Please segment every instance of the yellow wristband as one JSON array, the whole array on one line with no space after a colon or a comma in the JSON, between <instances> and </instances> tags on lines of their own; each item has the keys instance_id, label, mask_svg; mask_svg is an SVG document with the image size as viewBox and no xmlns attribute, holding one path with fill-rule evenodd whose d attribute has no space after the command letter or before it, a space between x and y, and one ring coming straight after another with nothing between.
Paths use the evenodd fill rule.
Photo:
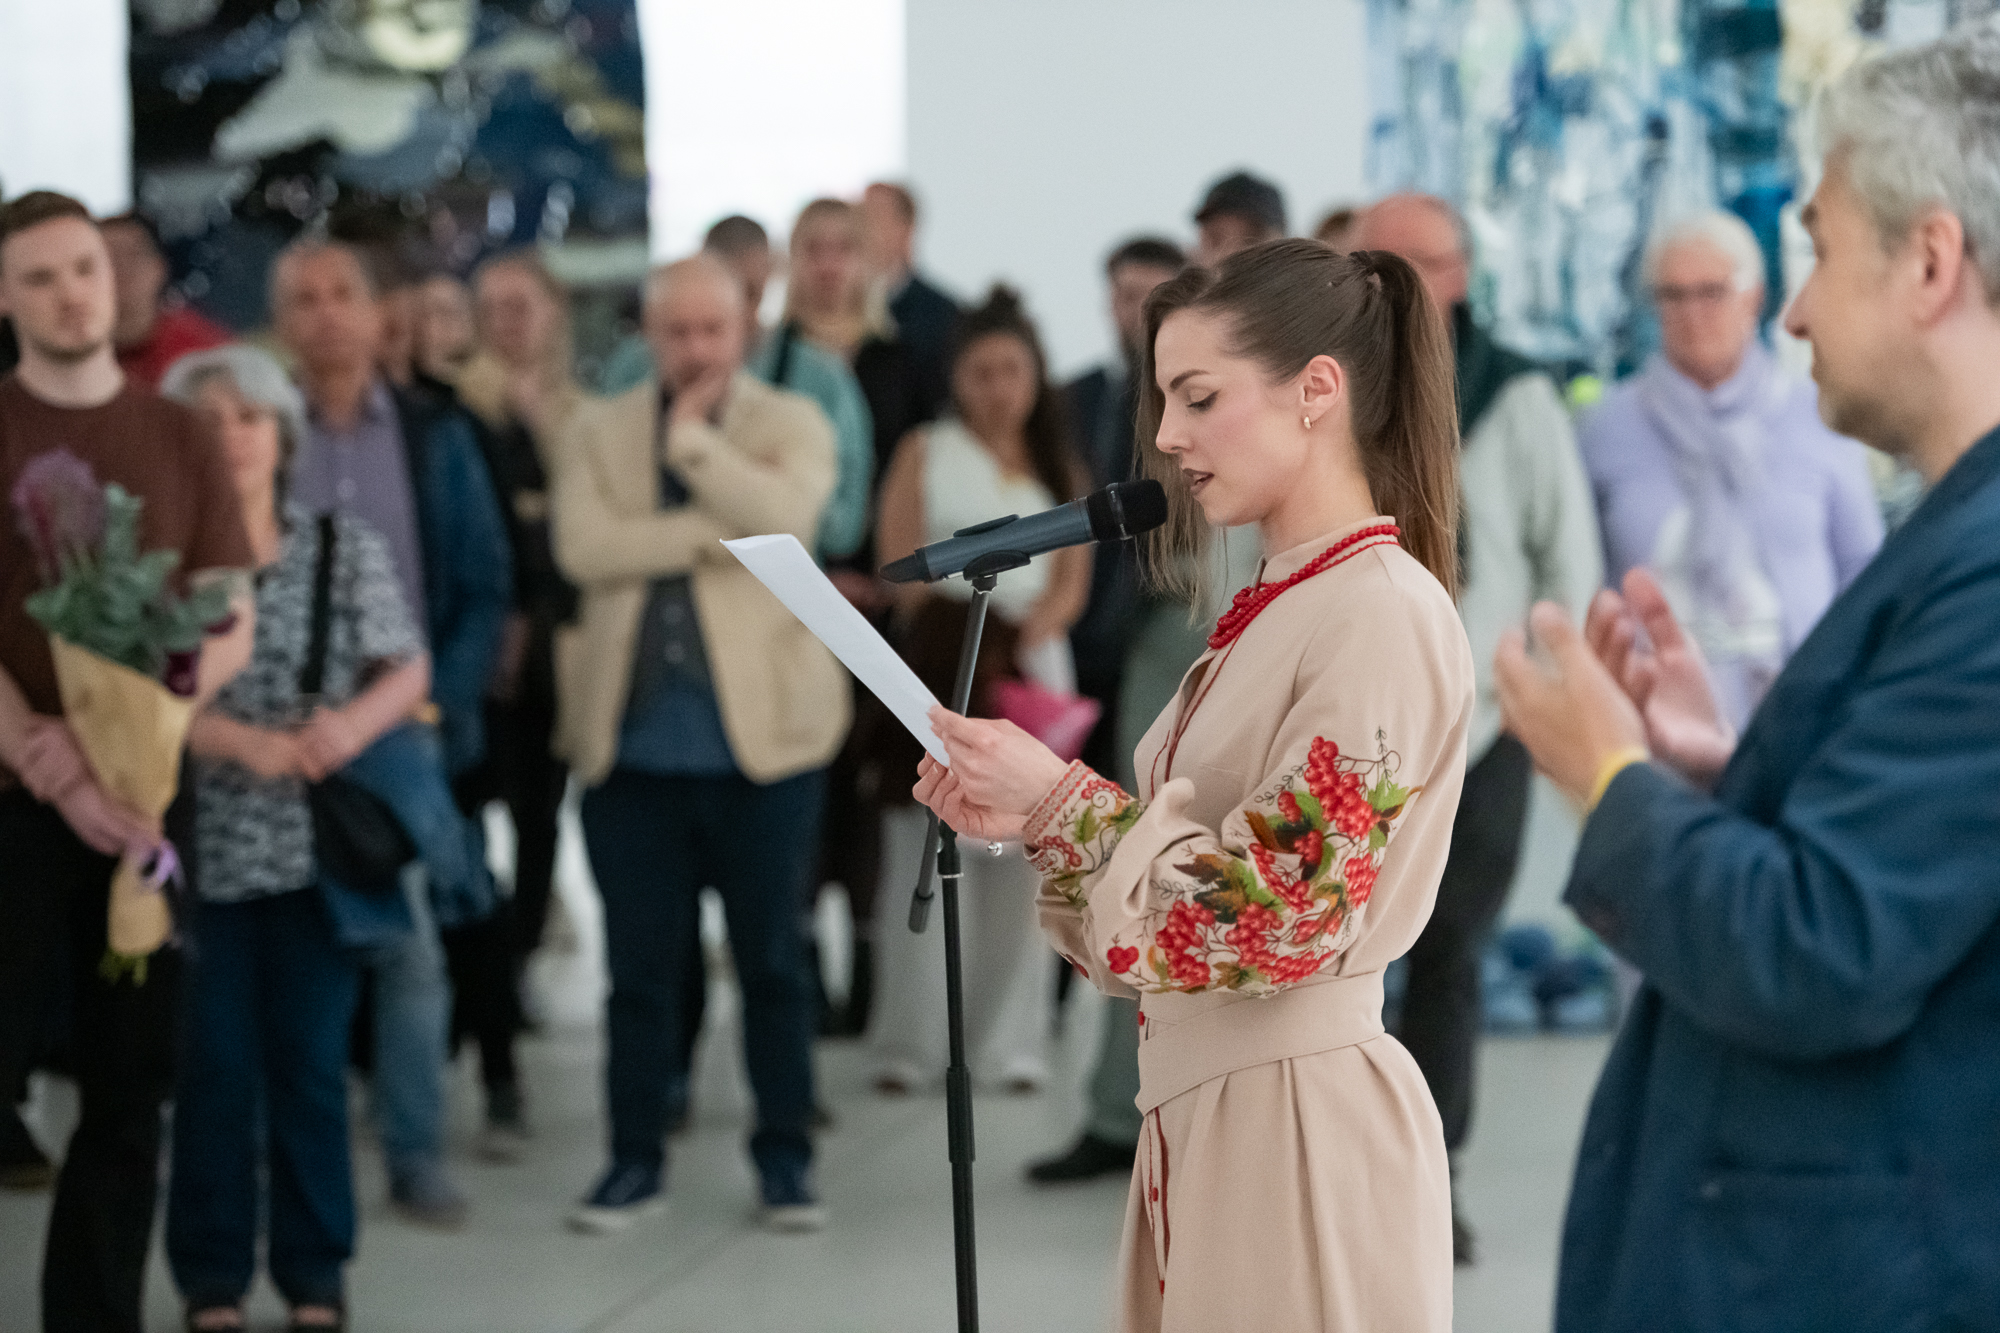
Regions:
<instances>
[{"instance_id":1,"label":"yellow wristband","mask_svg":"<svg viewBox=\"0 0 2000 1333\"><path fill-rule=\"evenodd\" d=\"M1596 808L1612 781L1630 765L1650 761L1650 752L1646 747L1634 745L1617 750L1607 757L1600 767L1584 807L1584 813L1588 814Z\"/></svg>"}]
</instances>

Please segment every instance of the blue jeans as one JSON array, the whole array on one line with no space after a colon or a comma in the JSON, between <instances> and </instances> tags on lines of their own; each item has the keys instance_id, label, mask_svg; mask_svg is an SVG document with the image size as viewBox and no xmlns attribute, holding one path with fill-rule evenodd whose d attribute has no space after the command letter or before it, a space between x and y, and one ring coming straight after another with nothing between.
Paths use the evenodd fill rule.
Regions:
<instances>
[{"instance_id":1,"label":"blue jeans","mask_svg":"<svg viewBox=\"0 0 2000 1333\"><path fill-rule=\"evenodd\" d=\"M614 1161L657 1166L663 1164L666 1111L679 1038L684 960L700 957L690 937L696 915L688 905L704 886L716 888L722 900L743 1003L744 1055L758 1111L749 1149L761 1174L804 1171L812 1159L810 1128L814 1102L811 1044L816 1025L816 999L802 963L798 915L801 887L817 855L818 827L826 787L823 769L762 786L739 775L707 777L657 776L620 768L583 798L582 821L591 863L603 899L611 993L607 1003L609 1143Z\"/></svg>"},{"instance_id":2,"label":"blue jeans","mask_svg":"<svg viewBox=\"0 0 2000 1333\"><path fill-rule=\"evenodd\" d=\"M442 1157L443 1091L448 1042L451 995L445 957L432 911L424 873L420 862L405 872L403 885L415 927L399 941L372 952L366 960L375 977L373 1008L375 1056L371 1108L392 1178L418 1164Z\"/></svg>"},{"instance_id":3,"label":"blue jeans","mask_svg":"<svg viewBox=\"0 0 2000 1333\"><path fill-rule=\"evenodd\" d=\"M340 1304L344 1264L352 1255L356 1224L349 1150L345 1078L347 1039L358 989L358 967L351 955L337 946L319 891L304 889L237 903L202 902L195 908L184 978L185 1006L164 1245L175 1281L191 1306L240 1303L254 1278L260 1211L268 1216L268 1265L274 1284L290 1304ZM267 1179L268 1203L260 1210L260 1175Z\"/></svg>"}]
</instances>

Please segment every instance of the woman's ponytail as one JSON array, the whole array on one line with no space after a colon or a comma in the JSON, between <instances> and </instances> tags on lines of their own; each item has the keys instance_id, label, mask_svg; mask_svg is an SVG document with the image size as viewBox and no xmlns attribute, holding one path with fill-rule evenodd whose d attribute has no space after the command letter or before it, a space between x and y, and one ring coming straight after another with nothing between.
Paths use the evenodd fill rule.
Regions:
<instances>
[{"instance_id":1,"label":"woman's ponytail","mask_svg":"<svg viewBox=\"0 0 2000 1333\"><path fill-rule=\"evenodd\" d=\"M1460 452L1453 355L1443 321L1413 265L1386 250L1357 253L1388 310L1390 358L1387 373L1356 389L1356 432L1365 472L1378 510L1395 517L1402 531L1401 544L1455 596L1457 592L1460 489L1458 470Z\"/></svg>"}]
</instances>

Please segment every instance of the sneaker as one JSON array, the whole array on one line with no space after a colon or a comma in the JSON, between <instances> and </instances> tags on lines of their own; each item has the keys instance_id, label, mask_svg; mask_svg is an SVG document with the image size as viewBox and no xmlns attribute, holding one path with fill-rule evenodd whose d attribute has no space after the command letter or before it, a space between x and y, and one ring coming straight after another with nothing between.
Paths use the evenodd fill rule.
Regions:
<instances>
[{"instance_id":1,"label":"sneaker","mask_svg":"<svg viewBox=\"0 0 2000 1333\"><path fill-rule=\"evenodd\" d=\"M408 1223L442 1231L458 1231L465 1225L469 1208L468 1200L446 1173L443 1163L436 1159L425 1159L392 1170L390 1196L391 1209Z\"/></svg>"},{"instance_id":2,"label":"sneaker","mask_svg":"<svg viewBox=\"0 0 2000 1333\"><path fill-rule=\"evenodd\" d=\"M641 1219L662 1212L666 1202L659 1167L633 1163L613 1163L590 1194L570 1211L566 1219L570 1228L581 1233L603 1235L621 1232Z\"/></svg>"},{"instance_id":3,"label":"sneaker","mask_svg":"<svg viewBox=\"0 0 2000 1333\"><path fill-rule=\"evenodd\" d=\"M810 1187L805 1169L793 1171L780 1169L764 1174L761 1184L761 1223L768 1230L781 1233L809 1233L823 1229L827 1221L827 1212Z\"/></svg>"},{"instance_id":4,"label":"sneaker","mask_svg":"<svg viewBox=\"0 0 2000 1333\"><path fill-rule=\"evenodd\" d=\"M497 1164L513 1164L523 1160L531 1136L526 1124L522 1098L517 1086L509 1084L488 1088L486 1096L486 1120L476 1144L477 1155L484 1161Z\"/></svg>"},{"instance_id":5,"label":"sneaker","mask_svg":"<svg viewBox=\"0 0 2000 1333\"><path fill-rule=\"evenodd\" d=\"M1026 1173L1029 1182L1040 1184L1062 1184L1089 1181L1114 1173L1123 1176L1131 1175L1137 1145L1116 1143L1086 1132L1065 1154L1029 1164Z\"/></svg>"}]
</instances>

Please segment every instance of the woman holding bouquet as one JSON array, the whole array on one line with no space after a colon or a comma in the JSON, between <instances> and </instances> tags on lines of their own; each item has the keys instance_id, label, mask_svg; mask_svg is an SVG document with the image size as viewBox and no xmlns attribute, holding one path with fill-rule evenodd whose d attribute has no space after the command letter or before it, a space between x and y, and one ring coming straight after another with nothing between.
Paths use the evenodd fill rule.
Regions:
<instances>
[{"instance_id":1,"label":"woman holding bouquet","mask_svg":"<svg viewBox=\"0 0 2000 1333\"><path fill-rule=\"evenodd\" d=\"M1413 268L1384 251L1338 255L1308 240L1274 241L1168 281L1148 299L1140 436L1174 506L1153 550L1155 570L1190 568L1209 528L1258 523L1266 556L1259 582L1241 594L1136 754L1137 793L1056 756L1009 724L933 714L952 766L923 761L915 794L969 838L1022 839L1041 877L1041 921L1056 945L1105 992L1140 997L1142 1134L1128 1209L1120 1290L1123 1329L1313 1328L1442 1333L1450 1327L1452 1261L1448 1172L1440 1122L1415 1061L1381 1026L1382 969L1415 941L1432 907L1462 780L1473 687L1470 654L1454 608L1457 439L1449 342Z\"/></svg>"},{"instance_id":2,"label":"woman holding bouquet","mask_svg":"<svg viewBox=\"0 0 2000 1333\"><path fill-rule=\"evenodd\" d=\"M196 776L197 874L166 1232L168 1258L194 1329L243 1329L242 1304L254 1275L259 1212L268 1216L268 1265L297 1328L338 1328L344 1319L343 1266L352 1253L355 1225L343 1067L358 982L358 963L339 946L316 880L307 783L336 772L421 703L429 688L429 660L380 536L358 520L336 519L322 694L313 708L299 696L321 542L313 516L282 504L283 475L303 426L303 403L277 364L259 350L236 346L191 354L169 370L162 392L197 409L220 440L237 484L257 571L257 627L252 662L195 721L190 737ZM259 1176L268 1181L268 1201L260 1211ZM258 1170L260 1122L267 1169Z\"/></svg>"}]
</instances>

